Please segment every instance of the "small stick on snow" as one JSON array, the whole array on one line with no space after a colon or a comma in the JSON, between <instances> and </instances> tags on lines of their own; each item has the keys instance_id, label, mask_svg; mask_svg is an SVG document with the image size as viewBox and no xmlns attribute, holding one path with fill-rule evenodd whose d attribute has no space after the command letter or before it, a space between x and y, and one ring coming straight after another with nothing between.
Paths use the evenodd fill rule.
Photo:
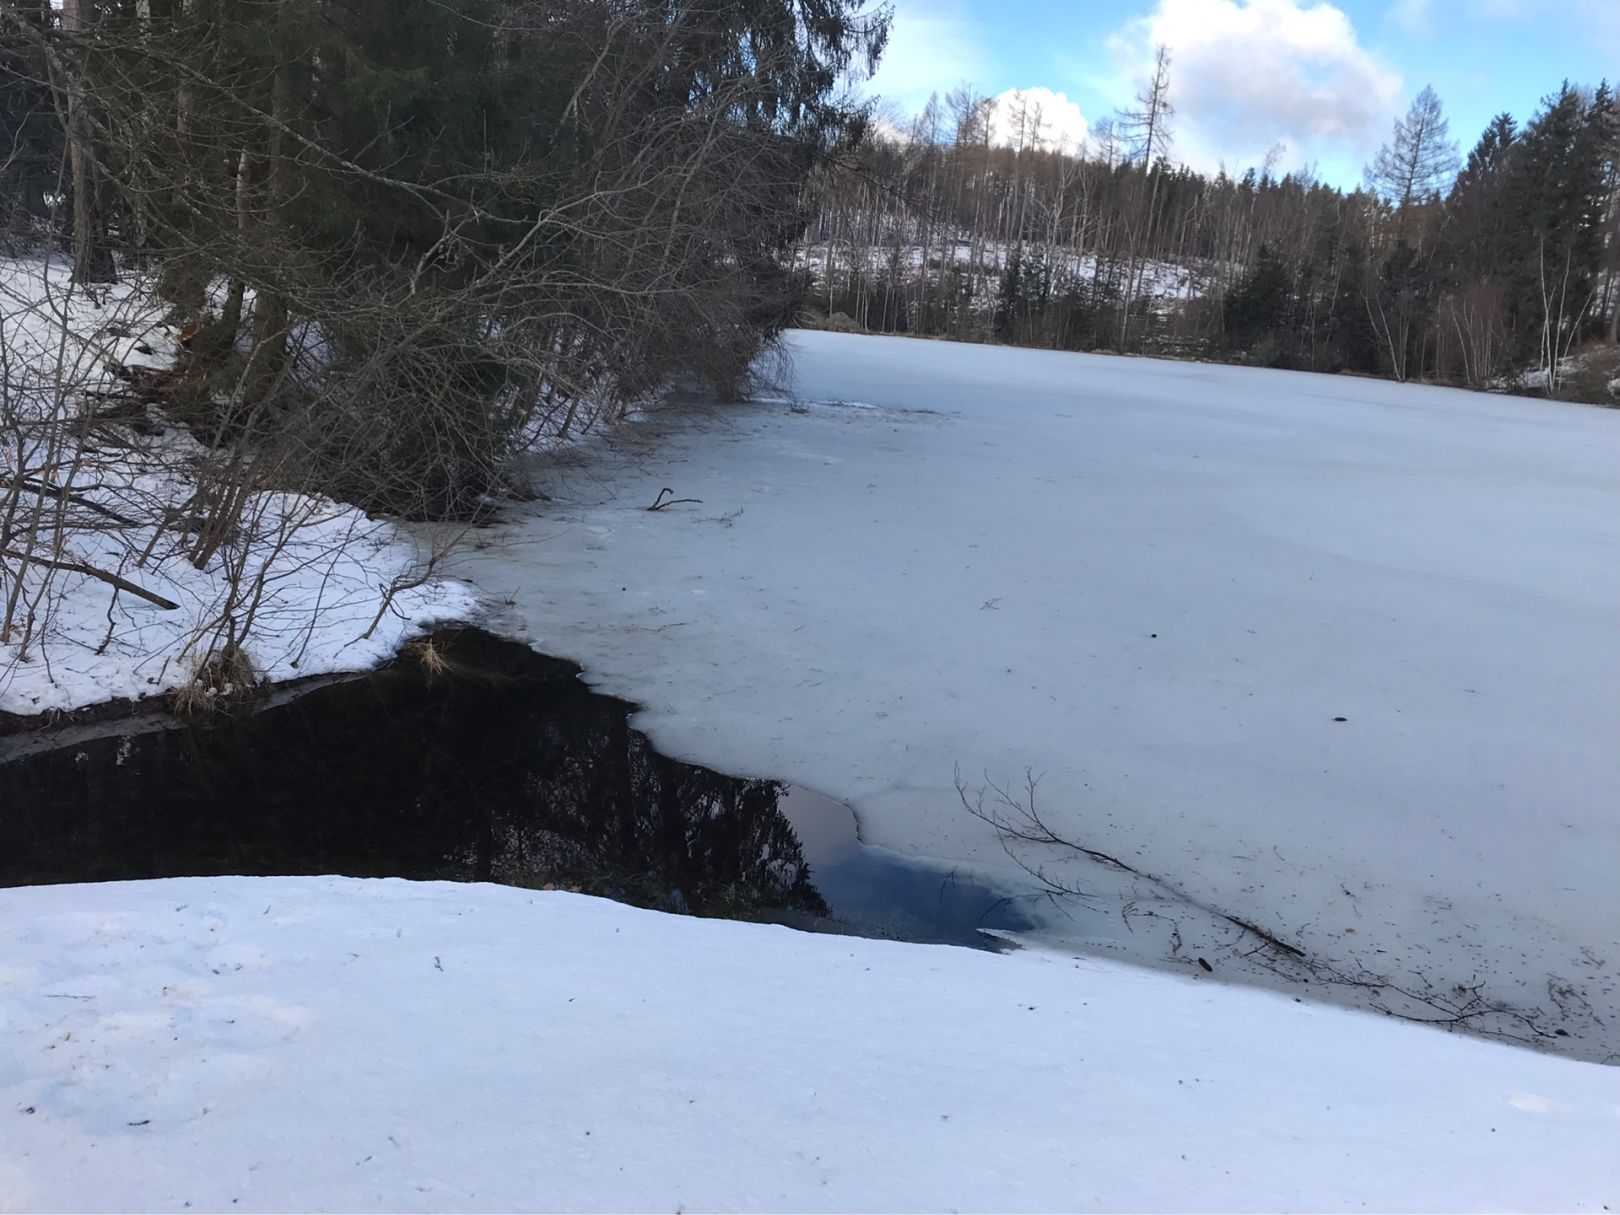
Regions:
<instances>
[{"instance_id":1,"label":"small stick on snow","mask_svg":"<svg viewBox=\"0 0 1620 1215\"><path fill-rule=\"evenodd\" d=\"M664 495L673 495L674 491L666 486L660 492L654 503L646 509L650 512L656 512L661 511L668 507L679 504L701 504L702 500L694 498L675 498L671 496L667 501Z\"/></svg>"}]
</instances>

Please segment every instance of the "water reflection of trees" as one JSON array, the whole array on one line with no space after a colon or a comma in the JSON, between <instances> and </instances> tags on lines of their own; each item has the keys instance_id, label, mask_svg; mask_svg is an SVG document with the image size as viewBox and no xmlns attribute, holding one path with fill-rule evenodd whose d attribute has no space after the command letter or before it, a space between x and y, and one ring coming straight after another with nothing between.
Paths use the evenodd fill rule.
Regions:
<instances>
[{"instance_id":1,"label":"water reflection of trees","mask_svg":"<svg viewBox=\"0 0 1620 1215\"><path fill-rule=\"evenodd\" d=\"M330 688L253 717L80 745L0 765L0 883L237 873L469 878L519 884L561 884L652 905L733 913L742 908L793 908L825 914L797 839L778 807L780 784L729 777L660 756L628 724L626 705L589 693L565 668L513 645L474 635L456 646L471 671L429 688L410 670Z\"/></svg>"}]
</instances>

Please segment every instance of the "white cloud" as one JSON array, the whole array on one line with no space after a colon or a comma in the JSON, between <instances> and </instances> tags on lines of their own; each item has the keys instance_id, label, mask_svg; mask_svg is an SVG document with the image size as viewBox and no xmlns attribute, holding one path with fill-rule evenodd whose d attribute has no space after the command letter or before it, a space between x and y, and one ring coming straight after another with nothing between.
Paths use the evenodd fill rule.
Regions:
<instances>
[{"instance_id":1,"label":"white cloud","mask_svg":"<svg viewBox=\"0 0 1620 1215\"><path fill-rule=\"evenodd\" d=\"M1347 165L1366 158L1382 140L1401 103L1401 78L1362 46L1349 16L1330 3L1304 0L1158 0L1153 13L1125 27L1110 43L1125 70L1139 80L1150 73L1153 46L1161 42L1171 48L1171 98L1177 110L1175 157L1207 171L1221 162L1234 169L1261 162L1270 148L1283 144L1285 168L1321 161Z\"/></svg>"},{"instance_id":2,"label":"white cloud","mask_svg":"<svg viewBox=\"0 0 1620 1215\"><path fill-rule=\"evenodd\" d=\"M1050 149L1065 147L1075 150L1084 143L1090 127L1079 106L1064 94L1041 86L1027 89L1010 89L995 97L996 106L991 125L993 142L1007 146L1027 145L1037 133L1032 129L1037 127L1040 146ZM1019 131L1021 106L1023 107L1025 132L1021 141Z\"/></svg>"},{"instance_id":3,"label":"white cloud","mask_svg":"<svg viewBox=\"0 0 1620 1215\"><path fill-rule=\"evenodd\" d=\"M913 114L920 111L933 93L943 95L957 85L986 77L987 67L982 34L961 0L896 0L888 45L877 72L863 87Z\"/></svg>"}]
</instances>

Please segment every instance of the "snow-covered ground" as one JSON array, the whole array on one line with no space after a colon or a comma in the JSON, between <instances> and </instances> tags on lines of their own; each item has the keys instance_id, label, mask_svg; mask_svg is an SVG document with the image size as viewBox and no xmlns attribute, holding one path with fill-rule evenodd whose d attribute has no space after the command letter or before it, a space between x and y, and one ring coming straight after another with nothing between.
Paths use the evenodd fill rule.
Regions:
<instances>
[{"instance_id":1,"label":"snow-covered ground","mask_svg":"<svg viewBox=\"0 0 1620 1215\"><path fill-rule=\"evenodd\" d=\"M581 660L593 685L647 705L638 721L668 753L729 771L785 778L853 804L867 842L974 867L989 878L1030 885L989 826L964 812L952 775L959 768L972 796L989 780L1019 799L1026 770L1039 775L1039 809L1059 833L1123 861L1157 882L1057 849L1019 845L1018 856L1097 896L1046 911L1048 937L1120 956L1258 982L1312 980L1295 989L1612 1059L1620 1050L1620 629L1620 413L1349 378L805 332L792 337L798 407L777 404L660 415L619 446L542 463L536 474L555 500L461 567L497 598L513 598L511 626L548 652ZM1308 955L1309 969L1223 916L1237 917ZM646 511L663 486L702 503Z\"/></svg>"},{"instance_id":2,"label":"snow-covered ground","mask_svg":"<svg viewBox=\"0 0 1620 1215\"><path fill-rule=\"evenodd\" d=\"M394 579L413 583L422 555L410 538L350 507L322 499L279 494L264 504L259 539L267 591L243 647L259 675L274 682L324 674L366 670L392 656L404 641L436 625L474 618L479 608L469 587L442 579L403 588L384 606ZM174 610L159 609L83 574L56 574L37 622L41 629L25 660L16 659L16 645L0 646L0 711L22 715L94 706L110 700L158 697L189 684L227 595L224 576L217 567L200 572L176 552L143 570L142 586L180 605ZM74 546L73 557L95 563L101 553L112 553L114 569L127 550L86 541Z\"/></svg>"},{"instance_id":3,"label":"snow-covered ground","mask_svg":"<svg viewBox=\"0 0 1620 1215\"><path fill-rule=\"evenodd\" d=\"M1610 375L1615 371L1620 371L1620 354L1614 347L1595 344L1586 350L1561 358L1557 363L1558 382L1552 395L1569 398L1573 384L1577 390L1577 399L1609 404L1604 398L1605 393L1616 402L1620 402L1620 375ZM1545 367L1528 367L1520 370L1515 377L1503 377L1492 382L1490 387L1499 391L1528 390L1543 392L1548 388L1549 374ZM1589 395L1578 395L1583 388Z\"/></svg>"},{"instance_id":4,"label":"snow-covered ground","mask_svg":"<svg viewBox=\"0 0 1620 1215\"><path fill-rule=\"evenodd\" d=\"M273 680L365 669L393 653L404 639L437 623L468 618L478 609L469 587L422 574L423 554L409 536L346 505L304 494L259 494L247 501L237 537L200 570L187 558L191 533L157 524L167 511L179 515L198 489L194 466L204 449L180 427L109 446L92 436L88 458L75 460L76 424L89 394L116 388L115 367L167 367L177 352L174 336L161 322L161 306L140 280L130 279L92 294L71 285L64 261L33 258L0 260L0 491L2 506L19 467L30 482L72 491L62 548L20 523L40 500L53 517L59 500L24 492L16 538L0 547L0 619L13 592L17 571L26 568L9 636L0 636L0 712L26 715L162 694L188 685L228 612L246 627L241 646L261 674ZM20 552L112 573L177 606L168 609L87 574L25 564ZM233 597L227 563L236 567L238 596ZM106 511L123 518L113 527Z\"/></svg>"},{"instance_id":5,"label":"snow-covered ground","mask_svg":"<svg viewBox=\"0 0 1620 1215\"><path fill-rule=\"evenodd\" d=\"M840 241L808 243L795 253L796 263L810 273L813 283L811 298L824 291L830 277L835 283L857 272L874 279L892 277L903 283L913 281L925 271L935 275L948 263L975 279L975 308L986 314L995 310L1000 279L1013 258L1014 248L1002 242L943 237L936 232L924 246L920 232L893 232L877 237L872 243L857 245ZM1158 308L1202 296L1223 268L1212 263L1193 266L1147 259L1137 267L1139 279L1134 295L1153 301ZM1098 280L1119 290L1128 271L1126 259L1100 263L1095 253L1058 249L1051 253L1054 272L1069 283L1089 284ZM1025 251L1026 268L1038 265L1047 251L1033 243Z\"/></svg>"},{"instance_id":6,"label":"snow-covered ground","mask_svg":"<svg viewBox=\"0 0 1620 1215\"><path fill-rule=\"evenodd\" d=\"M1008 955L810 935L774 927L671 917L568 894L391 881L197 880L0 891L0 1210L1046 1210L1613 1209L1620 1198L1620 1071L1437 1034L1281 996L1043 951Z\"/></svg>"}]
</instances>

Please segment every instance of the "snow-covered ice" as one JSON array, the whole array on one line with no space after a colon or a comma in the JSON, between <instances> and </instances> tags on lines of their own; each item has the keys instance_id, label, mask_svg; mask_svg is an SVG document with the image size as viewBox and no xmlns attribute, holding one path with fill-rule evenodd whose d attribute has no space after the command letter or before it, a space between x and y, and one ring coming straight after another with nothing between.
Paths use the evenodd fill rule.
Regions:
<instances>
[{"instance_id":1,"label":"snow-covered ice","mask_svg":"<svg viewBox=\"0 0 1620 1215\"><path fill-rule=\"evenodd\" d=\"M1620 413L1343 377L802 332L791 336L797 406L763 405L658 414L620 445L542 462L536 474L555 499L461 567L496 597L516 599L511 626L548 652L580 660L594 685L647 706L638 721L668 753L725 770L785 778L853 804L867 842L1019 878L990 828L962 811L952 773L1015 787L1033 769L1045 815L1066 834L1170 882L1192 901L1254 923L1344 976L1386 976L1417 992L1512 1003L1571 1034L1553 1043L1599 1059L1620 1052L1620 746ZM1139 959L1267 981L1242 932L1100 867L1031 849L1026 857L1107 896L1045 926L1049 935ZM702 504L646 511L663 486Z\"/></svg>"},{"instance_id":2,"label":"snow-covered ice","mask_svg":"<svg viewBox=\"0 0 1620 1215\"><path fill-rule=\"evenodd\" d=\"M1166 884L1034 848L1019 855L1099 894L1049 917L1029 949L1007 956L659 915L564 893L396 881L204 879L0 891L0 1210L111 1209L1614 1209L1620 1196L1620 1071L1312 1003L1319 982L1278 993L1236 986L1279 960L1219 913L1253 922L1341 975L1384 975L1423 995L1472 988L1527 1009L1593 1059L1619 1052L1620 888L1611 874L1620 843L1620 643L1620 414L1347 379L861 337L798 334L791 402L658 413L615 443L549 454L535 468L552 499L461 563L543 650L582 660L593 683L646 704L639 723L670 753L738 773L787 778L854 804L867 842L1028 884L987 825L963 811L953 774L1017 790L1029 769L1048 822ZM696 502L648 512L663 487Z\"/></svg>"},{"instance_id":3,"label":"snow-covered ice","mask_svg":"<svg viewBox=\"0 0 1620 1215\"><path fill-rule=\"evenodd\" d=\"M473 886L331 879L192 880L0 891L0 1210L582 1210L1611 1209L1620 1198L1620 1071L1440 1034L1276 995L1045 951L1008 956L795 933L783 928L663 916L574 895Z\"/></svg>"}]
</instances>

